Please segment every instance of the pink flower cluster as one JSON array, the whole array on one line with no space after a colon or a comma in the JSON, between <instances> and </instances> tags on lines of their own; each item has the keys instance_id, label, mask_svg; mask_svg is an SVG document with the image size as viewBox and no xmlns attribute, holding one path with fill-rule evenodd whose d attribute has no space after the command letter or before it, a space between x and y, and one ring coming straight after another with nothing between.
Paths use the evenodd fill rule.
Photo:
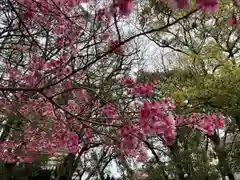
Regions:
<instances>
[{"instance_id":1,"label":"pink flower cluster","mask_svg":"<svg viewBox=\"0 0 240 180\"><path fill-rule=\"evenodd\" d=\"M116 109L115 105L111 104L108 104L104 105L101 109L101 114L107 117L108 121L108 123L110 123L115 119L117 114L116 113Z\"/></svg>"},{"instance_id":2,"label":"pink flower cluster","mask_svg":"<svg viewBox=\"0 0 240 180\"><path fill-rule=\"evenodd\" d=\"M40 0L36 1L30 0L16 0L23 8L21 12L22 18L27 26L36 28L44 26L46 28L52 33L55 41L60 50L63 46L71 47L73 40L82 35L83 31L82 24L74 23L71 22L76 22L80 19L84 19L82 13L78 13L72 9L80 4L86 2L83 0Z\"/></svg>"},{"instance_id":3,"label":"pink flower cluster","mask_svg":"<svg viewBox=\"0 0 240 180\"><path fill-rule=\"evenodd\" d=\"M230 25L236 25L238 21L236 15L234 14L227 20L227 24Z\"/></svg>"},{"instance_id":4,"label":"pink flower cluster","mask_svg":"<svg viewBox=\"0 0 240 180\"><path fill-rule=\"evenodd\" d=\"M202 130L205 134L211 134L214 132L215 128L219 128L223 127L223 123L224 117L221 115L216 114L198 115L193 115L189 117L177 116L172 115L171 111L174 110L175 106L172 100L168 98L158 102L154 101L146 101L140 106L139 119L140 126L138 127L146 134L157 135L161 135L167 145L168 143L170 145L176 134L176 127L183 125L185 125ZM127 76L120 79L120 84L132 89L131 90L132 94L138 94L143 96L152 92L152 89L156 83L149 83L147 84L137 83L130 77Z\"/></svg>"},{"instance_id":5,"label":"pink flower cluster","mask_svg":"<svg viewBox=\"0 0 240 180\"><path fill-rule=\"evenodd\" d=\"M154 85L153 83L137 83L139 84L135 84L134 88L132 89L131 94L140 95L148 95L152 93Z\"/></svg>"},{"instance_id":6,"label":"pink flower cluster","mask_svg":"<svg viewBox=\"0 0 240 180\"><path fill-rule=\"evenodd\" d=\"M154 102L144 102L142 106L140 108L140 116L139 118L140 122L140 126L146 134L159 135L161 135L165 141L166 144L170 144L174 138L175 136L175 132L176 128L175 124L175 120L174 116L168 111L172 108L168 105L172 104L167 102L167 101L158 102L152 101Z\"/></svg>"},{"instance_id":7,"label":"pink flower cluster","mask_svg":"<svg viewBox=\"0 0 240 180\"><path fill-rule=\"evenodd\" d=\"M60 74L59 70L65 71L69 66L61 66L66 62L66 58L60 56L59 60L51 60L46 62L41 58L34 58L28 64L25 72L19 70L8 66L5 67L5 72L4 79L1 79L1 83L2 87L15 87L12 85L14 81L16 88L21 88L22 85L25 88L36 88L36 92L18 92L13 96L11 97L11 101L14 102L14 106L8 101L4 99L1 99L0 104L5 107L5 112L2 113L8 118L8 116L16 114L16 107L21 114L22 124L19 129L13 131L5 141L1 142L0 149L0 158L7 161L12 162L20 161L29 162L40 153L46 153L51 155L57 151L63 151L73 153L77 153L79 149L78 135L72 131L73 129L79 131L82 127L78 124L76 119L68 119L66 115L66 111L75 115L80 113L87 106L85 106L88 101L86 92L82 89L77 89L67 94L72 93L74 97L74 100L70 99L67 100L67 104L57 107L50 101L41 94L39 90L48 83L45 79L44 73L48 72L48 79L53 78L59 79L64 76L70 73ZM50 89L47 89L45 95L49 97L71 87L71 84L70 79L66 82L70 84L68 85L61 83ZM86 133L85 136L90 135Z\"/></svg>"},{"instance_id":8,"label":"pink flower cluster","mask_svg":"<svg viewBox=\"0 0 240 180\"><path fill-rule=\"evenodd\" d=\"M143 96L151 94L155 85L155 82L145 83L138 83L131 77L127 76L120 78L120 84L127 87L128 88L130 88L129 92L130 94L139 95Z\"/></svg>"},{"instance_id":9,"label":"pink flower cluster","mask_svg":"<svg viewBox=\"0 0 240 180\"><path fill-rule=\"evenodd\" d=\"M90 1L80 0L40 0L36 1L28 0L14 0L25 7L24 8L22 13L23 19L29 25L34 26L43 26L47 28L56 36L55 40L58 47L60 50L64 45L71 48L75 39L83 35L86 30L84 30L85 22L84 14L76 11L73 9L78 5L84 3L92 4ZM107 6L103 8L96 8L96 12L92 16L96 16L96 20L104 23L107 29L112 18L117 15L116 12L120 16L127 16L132 12L133 8L133 0L117 0ZM119 46L119 42L116 40L110 39L108 43L109 45L109 49L114 49L114 51L119 53L123 51L123 48ZM109 36L108 34L104 39L107 40ZM81 23L71 23L74 22L79 22L81 18ZM102 39L102 33L98 36Z\"/></svg>"},{"instance_id":10,"label":"pink flower cluster","mask_svg":"<svg viewBox=\"0 0 240 180\"><path fill-rule=\"evenodd\" d=\"M24 162L29 162L33 161L36 156L40 153L52 155L57 151L61 150L65 152L76 153L79 151L78 135L68 130L64 124L59 123L56 122L50 126L43 123L40 124L37 129L32 124L28 124L25 129L23 133L16 132L11 135L8 139L0 143L0 159L10 162L15 162L19 161Z\"/></svg>"},{"instance_id":11,"label":"pink flower cluster","mask_svg":"<svg viewBox=\"0 0 240 180\"><path fill-rule=\"evenodd\" d=\"M127 87L127 88L131 88L134 87L135 83L136 83L134 79L133 78L128 76L125 76L120 79L120 84Z\"/></svg>"},{"instance_id":12,"label":"pink flower cluster","mask_svg":"<svg viewBox=\"0 0 240 180\"><path fill-rule=\"evenodd\" d=\"M215 11L218 7L218 2L219 4L218 0L196 0L196 5L198 9L199 7L202 11L207 12L211 12Z\"/></svg>"},{"instance_id":13,"label":"pink flower cluster","mask_svg":"<svg viewBox=\"0 0 240 180\"><path fill-rule=\"evenodd\" d=\"M133 0L119 0L116 2L116 6L118 6L120 15L126 15L126 16L130 14L133 10Z\"/></svg>"},{"instance_id":14,"label":"pink flower cluster","mask_svg":"<svg viewBox=\"0 0 240 180\"><path fill-rule=\"evenodd\" d=\"M117 133L118 135L120 144L119 145L119 151L121 152L122 156L122 158L127 157L136 157L138 161L145 161L149 158L148 157L146 149L143 144L144 136L143 132L140 129L140 128L132 123L127 123L122 126L122 127L118 129Z\"/></svg>"},{"instance_id":15,"label":"pink flower cluster","mask_svg":"<svg viewBox=\"0 0 240 180\"><path fill-rule=\"evenodd\" d=\"M64 77L72 72L72 68L66 64L66 58L62 57L58 59L53 59L46 61L43 58L39 57L33 57L35 58L31 59L26 67L26 71L19 71L18 69L11 67L8 65L5 66L5 75L4 77L8 83L5 85L8 86L13 82L18 82L18 85L26 87L26 86L30 87L34 87L39 86L46 82L45 80L47 79L45 75L47 73L52 75L47 78L58 79L60 79ZM1 80L4 81L4 79Z\"/></svg>"},{"instance_id":16,"label":"pink flower cluster","mask_svg":"<svg viewBox=\"0 0 240 180\"><path fill-rule=\"evenodd\" d=\"M69 99L65 105L61 105L60 109L56 107L49 101L38 94L35 94L33 99L29 95L27 99L23 98L14 99L15 105L19 107L21 114L30 121L24 124L25 129L23 133L14 133L5 141L1 143L1 158L8 161L31 161L38 152L52 154L57 151L62 150L66 152L77 153L79 148L78 135L71 130L79 130L84 127L73 117L67 119L66 111L74 115L80 115L84 117L83 113L91 113L87 105L88 102L86 90L82 89L71 91L73 97ZM217 114L208 114L206 115L194 114L188 117L174 116L171 112L176 107L170 98L166 98L161 101L146 101L141 104L137 113L139 117L138 121L120 121L116 124L123 124L117 129L118 141L113 142L118 148L124 157L129 156L137 157L137 159L143 161L147 159L146 150L143 143L146 135L160 135L163 139L166 145L171 144L175 137L177 126L185 125L202 130L206 134L212 134L215 129L223 127L223 121L224 117ZM115 120L120 117L124 118L124 115L118 116L116 106L113 104L106 103L100 110L100 115L108 119L107 124L111 123ZM120 80L121 84L133 89L139 84L129 77L125 77ZM91 143L93 134L90 124L88 128L84 128L84 143ZM9 102L1 99L0 104L6 108L10 108L10 112L14 112ZM32 66L28 69L39 71L43 67L36 62L36 66ZM12 74L17 73L12 70L7 70ZM62 89L71 88L71 85ZM140 94L144 95L143 91L140 90ZM29 155L23 154L27 151Z\"/></svg>"},{"instance_id":17,"label":"pink flower cluster","mask_svg":"<svg viewBox=\"0 0 240 180\"><path fill-rule=\"evenodd\" d=\"M118 40L109 40L108 44L109 48L109 50L113 50L114 52L121 53L123 52L123 50Z\"/></svg>"},{"instance_id":18,"label":"pink flower cluster","mask_svg":"<svg viewBox=\"0 0 240 180\"><path fill-rule=\"evenodd\" d=\"M225 117L223 115L214 113L210 114L200 114L194 113L190 116L176 116L176 125L179 126L185 125L192 128L201 130L203 132L206 134L211 135L213 134L216 128L222 128L224 125L224 121Z\"/></svg>"},{"instance_id":19,"label":"pink flower cluster","mask_svg":"<svg viewBox=\"0 0 240 180\"><path fill-rule=\"evenodd\" d=\"M130 123L123 123L122 127L118 131L118 136L120 140L120 146L119 148L122 153L123 157L133 156L134 157L138 157L138 160L146 160L148 156L140 153L144 151L145 148L142 142L145 138L146 135L157 135L161 136L164 141L165 145L170 145L173 141L176 135L177 131L177 127L186 126L192 128L201 130L204 133L211 136L216 128L222 128L224 125L224 121L225 117L220 114L198 114L194 113L190 116L183 116L173 115L170 111L174 110L175 106L173 102L169 97L158 102L156 101L147 101L143 103L140 107L139 112L139 123L136 124L132 122Z\"/></svg>"},{"instance_id":20,"label":"pink flower cluster","mask_svg":"<svg viewBox=\"0 0 240 180\"><path fill-rule=\"evenodd\" d=\"M60 7L65 6L75 6L81 3L88 2L84 0L40 0L36 1L30 0L15 0L21 4L32 7L32 8L37 6L39 2L39 4L45 4L43 5L48 6L55 5L55 4ZM38 3L33 3L36 2Z\"/></svg>"}]
</instances>

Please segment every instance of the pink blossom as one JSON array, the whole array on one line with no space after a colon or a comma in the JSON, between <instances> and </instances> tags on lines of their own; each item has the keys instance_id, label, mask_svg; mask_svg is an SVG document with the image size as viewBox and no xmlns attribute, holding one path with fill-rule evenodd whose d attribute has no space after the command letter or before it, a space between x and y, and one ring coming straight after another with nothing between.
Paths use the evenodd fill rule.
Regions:
<instances>
[{"instance_id":1,"label":"pink blossom","mask_svg":"<svg viewBox=\"0 0 240 180\"><path fill-rule=\"evenodd\" d=\"M123 50L121 46L122 45L120 45L118 40L109 40L108 45L110 50L113 50L114 52L121 53Z\"/></svg>"},{"instance_id":2,"label":"pink blossom","mask_svg":"<svg viewBox=\"0 0 240 180\"><path fill-rule=\"evenodd\" d=\"M84 89L77 89L79 90L74 90L73 92L77 97L80 101L80 102L84 104L88 102L89 101L89 97L87 91Z\"/></svg>"},{"instance_id":3,"label":"pink blossom","mask_svg":"<svg viewBox=\"0 0 240 180\"><path fill-rule=\"evenodd\" d=\"M140 84L135 84L135 85L132 91L130 92L133 94L137 95L141 95L145 96L143 95L148 95L152 93L153 89L154 86L150 83L144 83L146 84L138 83Z\"/></svg>"},{"instance_id":4,"label":"pink blossom","mask_svg":"<svg viewBox=\"0 0 240 180\"><path fill-rule=\"evenodd\" d=\"M27 11L23 13L24 20L25 19L29 19L33 18L35 14L34 13L33 11Z\"/></svg>"},{"instance_id":5,"label":"pink blossom","mask_svg":"<svg viewBox=\"0 0 240 180\"><path fill-rule=\"evenodd\" d=\"M115 105L111 104L108 104L104 105L101 109L101 113L107 117L108 118L108 122L111 123L113 120L114 119L116 118L116 109Z\"/></svg>"},{"instance_id":6,"label":"pink blossom","mask_svg":"<svg viewBox=\"0 0 240 180\"><path fill-rule=\"evenodd\" d=\"M133 10L133 0L118 0L118 3L117 4L119 8L119 11L120 15L126 15L126 16L130 14Z\"/></svg>"},{"instance_id":7,"label":"pink blossom","mask_svg":"<svg viewBox=\"0 0 240 180\"><path fill-rule=\"evenodd\" d=\"M201 9L205 12L211 12L215 11L218 7L218 0L196 0L196 6Z\"/></svg>"},{"instance_id":8,"label":"pink blossom","mask_svg":"<svg viewBox=\"0 0 240 180\"><path fill-rule=\"evenodd\" d=\"M162 135L165 140L166 140L168 144L171 143L174 138L175 134L175 118L171 115L164 111L166 110L168 110L164 108L163 102L145 102L140 108L140 125L144 132L147 133Z\"/></svg>"},{"instance_id":9,"label":"pink blossom","mask_svg":"<svg viewBox=\"0 0 240 180\"><path fill-rule=\"evenodd\" d=\"M230 25L236 25L237 23L237 19L235 15L234 14L227 20L227 24Z\"/></svg>"},{"instance_id":10,"label":"pink blossom","mask_svg":"<svg viewBox=\"0 0 240 180\"><path fill-rule=\"evenodd\" d=\"M173 6L176 8L180 8L181 9L190 7L189 6L189 0L173 0Z\"/></svg>"},{"instance_id":11,"label":"pink blossom","mask_svg":"<svg viewBox=\"0 0 240 180\"><path fill-rule=\"evenodd\" d=\"M144 151L140 151L140 152L137 158L137 161L142 162L144 162L148 160L148 155L146 150Z\"/></svg>"},{"instance_id":12,"label":"pink blossom","mask_svg":"<svg viewBox=\"0 0 240 180\"><path fill-rule=\"evenodd\" d=\"M71 89L72 87L72 85L70 81L68 81L70 80L66 81L64 87L65 85L65 89Z\"/></svg>"},{"instance_id":13,"label":"pink blossom","mask_svg":"<svg viewBox=\"0 0 240 180\"><path fill-rule=\"evenodd\" d=\"M120 80L120 84L125 86L129 88L131 88L135 85L135 81L132 77L124 76L126 77L122 77Z\"/></svg>"},{"instance_id":14,"label":"pink blossom","mask_svg":"<svg viewBox=\"0 0 240 180\"><path fill-rule=\"evenodd\" d=\"M101 37L103 40L107 40L109 37L109 33L108 32L104 32L101 36Z\"/></svg>"}]
</instances>

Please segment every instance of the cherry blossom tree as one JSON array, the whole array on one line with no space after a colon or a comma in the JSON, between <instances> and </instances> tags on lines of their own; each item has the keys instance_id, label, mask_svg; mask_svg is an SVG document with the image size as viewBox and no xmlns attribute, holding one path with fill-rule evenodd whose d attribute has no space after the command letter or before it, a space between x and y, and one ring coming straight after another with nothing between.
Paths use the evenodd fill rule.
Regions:
<instances>
[{"instance_id":1,"label":"cherry blossom tree","mask_svg":"<svg viewBox=\"0 0 240 180\"><path fill-rule=\"evenodd\" d=\"M69 179L75 170L74 163L79 155L93 147L98 146L110 148L117 153L121 159L131 157L144 162L149 158L146 153L147 145L146 136L151 135L157 135L161 137L165 146L171 146L175 139L177 126L186 126L199 130L208 135L214 134L214 129L224 127L224 116L217 113L198 114L194 113L189 116L183 116L173 113L175 106L173 101L167 97L157 101L150 99L156 84L155 80L140 82L128 75L134 61L138 61L134 57L138 50L130 47L131 41L140 36L162 31L187 18L199 11L210 13L216 10L218 6L218 0L198 0L194 3L194 7L179 18L168 21L165 25L132 35L125 35L121 29L121 24L134 10L135 6L133 0L106 1L58 0L3 0L0 5L2 18L1 37L1 68L0 91L1 114L3 131L1 136L0 153L1 159L10 163L22 162L30 163L36 159L39 153L51 156L56 152L62 151L68 154L60 167ZM172 8L189 8L188 1L175 0L163 2ZM235 24L235 19L231 18L230 24ZM73 164L67 168L66 164Z\"/></svg>"}]
</instances>

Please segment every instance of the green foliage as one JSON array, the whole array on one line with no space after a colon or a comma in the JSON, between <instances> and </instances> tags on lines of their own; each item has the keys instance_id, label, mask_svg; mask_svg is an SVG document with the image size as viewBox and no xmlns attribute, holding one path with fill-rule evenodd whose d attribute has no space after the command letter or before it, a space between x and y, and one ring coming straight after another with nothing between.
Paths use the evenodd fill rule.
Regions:
<instances>
[{"instance_id":1,"label":"green foliage","mask_svg":"<svg viewBox=\"0 0 240 180\"><path fill-rule=\"evenodd\" d=\"M171 158L164 166L160 165L155 166L149 165L147 169L149 176L148 180L164 180L164 177L162 173L163 169L169 176L169 180L180 179L181 170L185 174L185 178L190 180L194 179L199 180L206 179L215 180L219 178L219 174L217 169L215 165L211 163L212 158L207 152L205 148L205 144L203 140L204 140L202 134L199 132L194 132L186 128L182 128L184 129L180 129L178 134L183 137L179 137L178 136L179 140L178 144L179 148L177 152L177 156L169 155Z\"/></svg>"},{"instance_id":2,"label":"green foliage","mask_svg":"<svg viewBox=\"0 0 240 180\"><path fill-rule=\"evenodd\" d=\"M226 121L226 128L224 131L227 137L235 136L238 132L240 119L239 111L240 107L240 69L237 64L235 58L230 58L226 56L221 46L214 40L210 40L203 46L201 50L197 53L187 48L185 49L187 54L181 54L179 62L175 68L165 73L150 73L144 72L140 77L145 76L150 77L154 75L155 79L158 79L158 88L155 89L155 94L161 94L161 96L170 96L175 100L177 107L176 112L179 114L188 114L194 111L199 112L221 112L227 116L231 116ZM164 169L170 177L169 179L181 179L183 173L186 175L186 179L209 179L214 180L219 179L221 175L229 171L229 165L233 172L238 172L240 168L239 164L240 156L238 149L240 143L235 139L230 143L225 140L218 140L227 145L220 150L224 153L219 154L213 147L218 146L215 142L211 142L199 132L193 131L187 128L178 128L176 156L172 156L174 152L168 152L169 161L165 164ZM160 170L163 167L159 166L149 166L149 179L164 179L163 175ZM212 163L215 159L220 159L222 163ZM208 149L211 145L212 149Z\"/></svg>"}]
</instances>

